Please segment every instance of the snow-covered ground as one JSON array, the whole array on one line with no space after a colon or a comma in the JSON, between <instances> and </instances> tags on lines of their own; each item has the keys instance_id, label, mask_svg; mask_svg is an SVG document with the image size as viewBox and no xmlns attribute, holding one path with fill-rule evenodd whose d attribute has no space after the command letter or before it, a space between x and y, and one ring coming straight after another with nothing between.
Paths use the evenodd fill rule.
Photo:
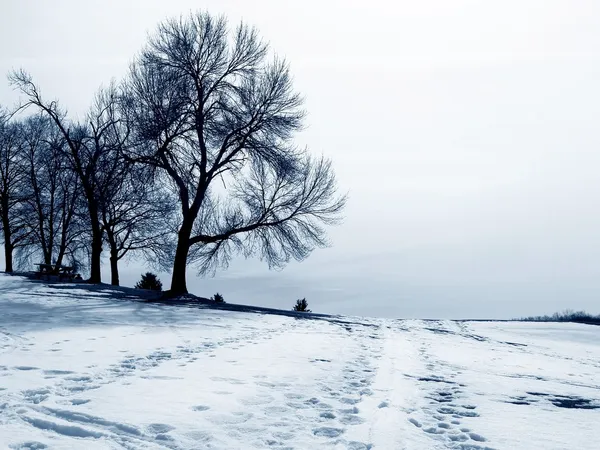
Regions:
<instances>
[{"instance_id":1,"label":"snow-covered ground","mask_svg":"<svg viewBox=\"0 0 600 450\"><path fill-rule=\"evenodd\" d=\"M0 448L14 449L391 449L600 449L600 327L566 324L394 320L333 317L310 319L265 314L149 304L123 299L123 291L90 289L68 285L46 285L0 274Z\"/></svg>"}]
</instances>

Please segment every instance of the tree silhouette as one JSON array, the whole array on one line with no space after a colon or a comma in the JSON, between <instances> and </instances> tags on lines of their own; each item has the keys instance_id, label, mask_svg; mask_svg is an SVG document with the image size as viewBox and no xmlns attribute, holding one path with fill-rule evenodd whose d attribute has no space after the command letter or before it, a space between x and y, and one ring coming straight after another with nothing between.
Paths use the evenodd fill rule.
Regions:
<instances>
[{"instance_id":1,"label":"tree silhouette","mask_svg":"<svg viewBox=\"0 0 600 450\"><path fill-rule=\"evenodd\" d=\"M346 198L338 195L331 163L323 158L314 158L293 144L294 134L301 129L304 115L301 98L293 89L291 76L286 61L268 58L268 46L260 40L256 30L242 23L231 33L223 16L216 18L206 13L198 13L163 22L133 63L126 85L127 116L137 145L128 149L130 159L155 167L179 200L179 218L176 233L177 239L172 268L171 295L187 293L186 266L193 262L201 273L212 273L219 267L226 267L235 254L257 255L272 267L282 267L292 258L302 261L314 248L327 245L324 226L338 222Z\"/></svg>"},{"instance_id":2,"label":"tree silhouette","mask_svg":"<svg viewBox=\"0 0 600 450\"><path fill-rule=\"evenodd\" d=\"M21 70L13 72L9 75L10 82L26 96L27 100L23 107L34 106L51 120L65 142L65 152L70 168L78 177L86 204L88 224L91 232L90 255L90 283L101 283L101 258L104 230L101 221L101 205L104 200L104 188L118 182L123 169L118 164L118 154L122 147L127 135L117 114L117 92L113 85L109 88L100 90L84 121L75 122L70 120L57 101L47 101L43 99L38 88L28 73Z\"/></svg>"},{"instance_id":3,"label":"tree silhouette","mask_svg":"<svg viewBox=\"0 0 600 450\"><path fill-rule=\"evenodd\" d=\"M11 120L9 115L0 109L0 227L2 231L2 239L4 244L5 262L5 271L9 273L13 272L13 256L15 250L26 244L31 232L27 225L25 210L25 200L26 170L23 157L24 131L22 124Z\"/></svg>"},{"instance_id":4,"label":"tree silhouette","mask_svg":"<svg viewBox=\"0 0 600 450\"><path fill-rule=\"evenodd\" d=\"M27 225L31 231L26 245L20 253L20 258L27 260L40 257L45 264L55 263L61 265L66 257L76 261L82 247L81 239L86 230L79 213L82 194L77 176L70 168L64 154L64 141L57 132L51 121L46 116L34 115L23 120L23 154L26 176L24 187L26 205Z\"/></svg>"}]
</instances>

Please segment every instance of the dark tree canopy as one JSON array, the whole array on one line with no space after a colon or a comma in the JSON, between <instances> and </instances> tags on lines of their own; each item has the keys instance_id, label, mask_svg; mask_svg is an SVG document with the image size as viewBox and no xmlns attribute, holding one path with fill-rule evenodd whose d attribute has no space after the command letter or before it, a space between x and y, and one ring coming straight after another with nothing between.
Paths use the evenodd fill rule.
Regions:
<instances>
[{"instance_id":1,"label":"dark tree canopy","mask_svg":"<svg viewBox=\"0 0 600 450\"><path fill-rule=\"evenodd\" d=\"M294 91L287 62L268 57L268 46L260 40L255 29L241 23L232 33L223 17L216 18L204 12L163 22L132 66L127 83L127 113L137 144L130 152L130 158L157 168L179 199L180 216L178 225L171 291L175 294L187 292L185 270L188 263L194 263L201 273L211 272L220 266L227 266L233 254L258 255L272 267L280 267L293 258L301 261L313 248L326 245L323 225L336 223L346 199L337 195L334 175L329 160L313 158L293 144L294 134L301 129L304 116L301 97Z\"/></svg>"}]
</instances>

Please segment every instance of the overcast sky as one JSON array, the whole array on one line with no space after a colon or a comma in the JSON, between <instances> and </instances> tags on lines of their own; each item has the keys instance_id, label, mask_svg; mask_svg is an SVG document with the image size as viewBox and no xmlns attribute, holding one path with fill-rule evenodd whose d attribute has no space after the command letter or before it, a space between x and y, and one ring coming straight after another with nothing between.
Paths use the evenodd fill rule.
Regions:
<instances>
[{"instance_id":1,"label":"overcast sky","mask_svg":"<svg viewBox=\"0 0 600 450\"><path fill-rule=\"evenodd\" d=\"M30 72L46 97L58 98L73 116L84 113L99 85L124 76L128 63L160 20L201 7L215 14L225 13L233 24L242 19L257 27L276 53L289 60L298 90L306 97L307 129L298 138L298 143L333 159L341 188L350 195L343 225L331 230L332 248L316 251L306 262L291 264L281 272L271 272L259 261L238 261L214 279L196 278L192 269L188 285L193 293L209 296L219 290L227 301L289 308L297 298L306 297L312 309L319 312L396 317L512 317L569 308L600 312L600 4L597 0L409 1L237 1L137 0L133 1L27 0L0 0L0 74L21 67ZM133 263L123 268L122 284L133 285L144 267ZM12 105L18 99L6 82L0 82L0 104ZM168 286L168 274L160 274Z\"/></svg>"}]
</instances>

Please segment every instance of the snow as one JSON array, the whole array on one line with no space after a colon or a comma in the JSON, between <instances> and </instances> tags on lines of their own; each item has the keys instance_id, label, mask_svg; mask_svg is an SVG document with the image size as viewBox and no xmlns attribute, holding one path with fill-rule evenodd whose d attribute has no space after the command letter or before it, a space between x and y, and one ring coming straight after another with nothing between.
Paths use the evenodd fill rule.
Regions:
<instances>
[{"instance_id":1,"label":"snow","mask_svg":"<svg viewBox=\"0 0 600 450\"><path fill-rule=\"evenodd\" d=\"M375 319L336 316L319 317L219 310L203 306L171 306L134 301L133 290L91 287L83 285L49 285L0 274L0 448L17 449L322 449L593 449L600 419L600 328L586 325L509 322L471 322Z\"/></svg>"}]
</instances>

